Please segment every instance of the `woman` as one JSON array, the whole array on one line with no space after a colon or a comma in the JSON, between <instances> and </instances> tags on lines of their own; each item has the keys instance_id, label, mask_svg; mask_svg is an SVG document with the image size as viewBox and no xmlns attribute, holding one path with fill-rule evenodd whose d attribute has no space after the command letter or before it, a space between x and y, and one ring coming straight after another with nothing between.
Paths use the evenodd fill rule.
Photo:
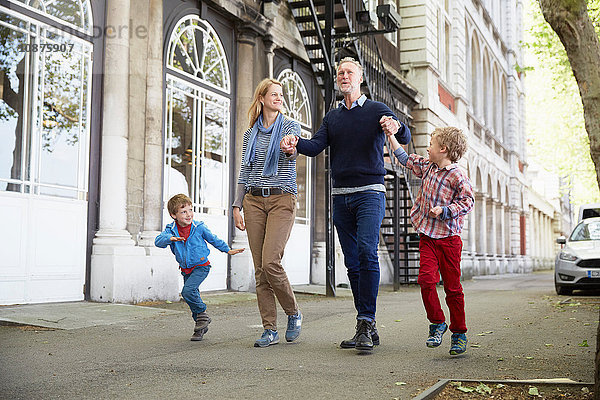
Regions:
<instances>
[{"instance_id":1,"label":"woman","mask_svg":"<svg viewBox=\"0 0 600 400\"><path fill-rule=\"evenodd\" d=\"M256 88L248 113L249 119L249 129L244 133L242 161L235 200L233 204L233 214L236 227L242 231L246 229L255 269L257 301L262 320L264 331L260 338L255 342L254 347L265 347L278 343L276 297L288 317L288 323L285 337L288 342L296 340L300 334L302 317L286 273L281 264L283 253L295 219L297 191L295 157L288 157L280 149L280 142L283 136L290 134L299 136L300 128L298 123L284 117L282 113L283 99L281 83L273 79L263 79ZM240 211L243 207L245 220Z\"/></svg>"}]
</instances>

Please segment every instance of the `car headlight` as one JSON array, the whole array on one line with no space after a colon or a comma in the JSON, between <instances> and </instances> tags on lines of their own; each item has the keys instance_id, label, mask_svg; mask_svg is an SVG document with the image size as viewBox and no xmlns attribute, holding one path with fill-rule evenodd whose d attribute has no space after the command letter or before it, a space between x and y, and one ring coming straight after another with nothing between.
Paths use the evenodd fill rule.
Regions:
<instances>
[{"instance_id":1,"label":"car headlight","mask_svg":"<svg viewBox=\"0 0 600 400\"><path fill-rule=\"evenodd\" d=\"M577 260L577 256L567 251L562 250L558 257L562 260L569 261L573 261Z\"/></svg>"}]
</instances>

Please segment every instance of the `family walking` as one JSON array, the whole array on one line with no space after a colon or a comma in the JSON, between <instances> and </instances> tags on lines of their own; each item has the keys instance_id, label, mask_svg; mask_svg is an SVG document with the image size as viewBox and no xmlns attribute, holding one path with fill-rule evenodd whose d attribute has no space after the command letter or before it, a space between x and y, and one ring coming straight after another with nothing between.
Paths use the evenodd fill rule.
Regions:
<instances>
[{"instance_id":1,"label":"family walking","mask_svg":"<svg viewBox=\"0 0 600 400\"><path fill-rule=\"evenodd\" d=\"M410 131L385 104L368 99L359 89L363 79L363 67L352 58L343 58L337 66L336 82L344 99L323 118L321 126L311 139L301 139L299 124L283 115L283 88L281 82L265 78L256 88L248 114L249 126L244 135L241 165L232 212L236 229L246 230L255 271L257 301L264 331L254 343L254 347L267 347L280 342L277 324L277 301L287 315L286 341L293 342L301 335L303 317L281 261L295 219L297 190L296 175L296 158L301 154L313 158L329 146L333 189L333 220L341 246L356 311L356 326L353 336L340 342L340 347L369 352L382 342L376 327L376 307L380 277L378 256L379 232L385 211L385 197L383 148L387 137L398 161L423 180L411 212L412 223L420 238L420 268L418 280L430 328L426 343L427 347L438 347L448 326L437 295L436 285L442 275L450 315L451 355L465 353L467 341L463 290L460 282L461 234L464 217L473 207L473 194L469 180L456 163L467 152L466 136L458 128L438 128L432 134L427 158L405 152L401 145L410 143ZM156 239L156 246L170 246L179 264L184 281L183 297L190 307L195 324L192 340L201 340L211 321L197 289L210 271L208 243L232 256L245 249L234 249L212 234L204 224L193 220L192 203L187 196L178 195L169 201L168 212L174 220Z\"/></svg>"}]
</instances>

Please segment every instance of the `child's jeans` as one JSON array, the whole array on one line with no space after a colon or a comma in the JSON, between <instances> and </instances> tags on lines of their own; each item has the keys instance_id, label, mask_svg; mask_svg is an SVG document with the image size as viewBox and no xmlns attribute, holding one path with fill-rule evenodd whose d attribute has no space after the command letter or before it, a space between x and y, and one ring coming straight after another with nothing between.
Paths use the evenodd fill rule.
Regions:
<instances>
[{"instance_id":1,"label":"child's jeans","mask_svg":"<svg viewBox=\"0 0 600 400\"><path fill-rule=\"evenodd\" d=\"M194 322L196 319L197 314L205 311L207 307L200 297L199 286L206 278L210 270L210 264L205 266L196 266L190 274L183 274L184 284L181 292L182 296L190 308Z\"/></svg>"},{"instance_id":2,"label":"child's jeans","mask_svg":"<svg viewBox=\"0 0 600 400\"><path fill-rule=\"evenodd\" d=\"M461 236L453 236L437 239L421 234L419 243L420 259L420 266L418 278L418 282L421 288L421 292L428 319L431 323L440 323L445 322L445 317L437 294L436 285L439 281L439 273L442 276L446 298L446 303L450 312L450 330L454 333L463 333L467 331L465 316L464 296L462 286L460 282L461 271L460 267L462 244Z\"/></svg>"}]
</instances>

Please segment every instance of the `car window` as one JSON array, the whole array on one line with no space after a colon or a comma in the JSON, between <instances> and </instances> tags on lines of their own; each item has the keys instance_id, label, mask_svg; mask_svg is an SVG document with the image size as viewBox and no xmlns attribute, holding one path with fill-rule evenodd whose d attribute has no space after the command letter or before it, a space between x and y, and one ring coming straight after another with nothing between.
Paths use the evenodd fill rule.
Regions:
<instances>
[{"instance_id":1,"label":"car window","mask_svg":"<svg viewBox=\"0 0 600 400\"><path fill-rule=\"evenodd\" d=\"M582 213L582 219L585 219L595 217L600 217L600 209L598 208L587 208L589 209L584 209Z\"/></svg>"},{"instance_id":2,"label":"car window","mask_svg":"<svg viewBox=\"0 0 600 400\"><path fill-rule=\"evenodd\" d=\"M573 231L570 238L570 241L600 240L600 222L595 222L593 223L580 223Z\"/></svg>"}]
</instances>

